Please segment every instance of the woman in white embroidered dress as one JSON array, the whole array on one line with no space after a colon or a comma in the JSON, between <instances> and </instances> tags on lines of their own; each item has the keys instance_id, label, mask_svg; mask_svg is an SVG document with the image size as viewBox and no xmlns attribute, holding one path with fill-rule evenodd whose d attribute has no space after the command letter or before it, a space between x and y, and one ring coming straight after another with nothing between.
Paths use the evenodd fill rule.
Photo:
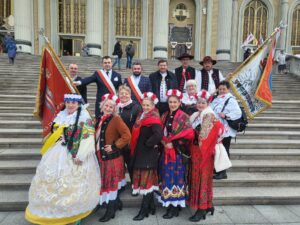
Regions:
<instances>
[{"instance_id":1,"label":"woman in white embroidered dress","mask_svg":"<svg viewBox=\"0 0 300 225\"><path fill-rule=\"evenodd\" d=\"M26 210L25 216L28 221L35 224L43 224L60 225L74 223L89 215L98 203L100 183L100 172L97 159L95 154L94 125L89 114L85 108L80 105L82 99L80 95L72 94L66 94L64 97L66 108L59 113L53 122L53 127L58 129L48 138L54 140L50 144L46 142L41 151L47 150L43 156L37 168L36 173L32 181L29 192L29 204ZM53 139L54 135L58 138Z\"/></svg>"}]
</instances>

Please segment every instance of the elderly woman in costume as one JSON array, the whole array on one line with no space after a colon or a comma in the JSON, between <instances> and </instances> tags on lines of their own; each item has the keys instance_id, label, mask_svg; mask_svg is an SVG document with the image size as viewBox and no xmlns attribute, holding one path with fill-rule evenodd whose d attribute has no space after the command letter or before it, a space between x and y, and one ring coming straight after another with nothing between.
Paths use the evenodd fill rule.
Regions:
<instances>
[{"instance_id":1,"label":"elderly woman in costume","mask_svg":"<svg viewBox=\"0 0 300 225\"><path fill-rule=\"evenodd\" d=\"M242 117L242 112L236 99L230 92L230 83L227 81L223 81L219 83L218 92L218 96L212 101L211 106L211 107L216 114L217 118L222 122L225 127L225 133L222 142L227 152L229 158L230 156L230 151L229 153L230 148L231 138L236 136L237 131L230 127L227 121L228 120L236 120ZM224 170L219 172L214 175L214 179L227 179L227 175L226 170Z\"/></svg>"},{"instance_id":2,"label":"elderly woman in costume","mask_svg":"<svg viewBox=\"0 0 300 225\"><path fill-rule=\"evenodd\" d=\"M133 182L132 186L134 195L136 193L142 195L143 197L140 210L137 216L134 217L133 220L143 220L145 216L147 218L150 210L153 216L155 213L155 208L153 192L158 189L158 176L157 172L159 152L158 151L158 144L161 142L163 134L162 129L162 125L158 110L154 107L158 102L156 95L151 92L146 92L143 96L142 104L143 112L138 117L133 127L131 143L131 152L133 168Z\"/></svg>"},{"instance_id":3,"label":"elderly woman in costume","mask_svg":"<svg viewBox=\"0 0 300 225\"><path fill-rule=\"evenodd\" d=\"M191 115L190 121L195 132L194 140L190 147L191 155L191 161L189 179L190 179L189 188L189 197L188 204L191 208L198 209L193 216L188 219L191 221L196 222L206 218L206 215L209 211L213 216L214 208L212 203L213 193L213 181L214 159L215 147L222 135L224 129L222 123L218 120L213 111L209 106L209 104L211 97L207 91L203 90L198 94L197 101L197 107L198 111Z\"/></svg>"},{"instance_id":4,"label":"elderly woman in costume","mask_svg":"<svg viewBox=\"0 0 300 225\"><path fill-rule=\"evenodd\" d=\"M125 123L129 129L131 131L137 117L142 110L138 102L133 101L131 97L131 89L126 85L121 85L118 91L118 95L120 100L120 104L118 105L119 113L120 116ZM132 169L130 163L130 152L129 147L127 144L122 150L122 154L124 158L125 163L130 176L131 182L132 180Z\"/></svg>"},{"instance_id":5,"label":"elderly woman in costume","mask_svg":"<svg viewBox=\"0 0 300 225\"><path fill-rule=\"evenodd\" d=\"M107 205L105 214L99 219L100 222L104 222L108 221L115 216L115 210L117 209L122 210L122 203L117 192L126 185L124 161L121 151L130 141L131 135L129 129L120 117L116 115L116 105L120 102L117 96L111 94L107 94L102 97L102 99L100 106L101 112L100 116L97 121L96 128L96 154L99 162L101 174L101 182L102 184L100 192L100 205L106 203Z\"/></svg>"},{"instance_id":6,"label":"elderly woman in costume","mask_svg":"<svg viewBox=\"0 0 300 225\"><path fill-rule=\"evenodd\" d=\"M74 94L64 94L65 109L58 113L57 117L53 120L53 128L56 130L47 140L41 151L43 156L37 168L36 173L32 181L29 192L29 204L26 210L25 216L28 221L35 224L43 224L60 225L73 223L89 215L98 203L100 183L100 173L97 159L95 155L94 134L94 125L90 116L86 109L81 105L82 99L80 95Z\"/></svg>"},{"instance_id":7,"label":"elderly woman in costume","mask_svg":"<svg viewBox=\"0 0 300 225\"><path fill-rule=\"evenodd\" d=\"M158 201L162 203L163 207L167 207L167 211L162 218L169 219L179 215L180 207L186 207L185 203L187 195L186 174L186 168L184 164L184 157L187 157L189 144L193 137L193 130L189 121L189 116L180 109L182 94L179 90L172 89L167 91L169 110L163 114L162 119L164 133L162 142L163 146L163 151L159 166L160 186Z\"/></svg>"},{"instance_id":8,"label":"elderly woman in costume","mask_svg":"<svg viewBox=\"0 0 300 225\"><path fill-rule=\"evenodd\" d=\"M197 84L196 80L188 80L186 83L186 88L187 92L183 93L182 103L182 107L183 111L189 115L190 115L197 111L196 106L197 98L196 100L197 94Z\"/></svg>"}]
</instances>

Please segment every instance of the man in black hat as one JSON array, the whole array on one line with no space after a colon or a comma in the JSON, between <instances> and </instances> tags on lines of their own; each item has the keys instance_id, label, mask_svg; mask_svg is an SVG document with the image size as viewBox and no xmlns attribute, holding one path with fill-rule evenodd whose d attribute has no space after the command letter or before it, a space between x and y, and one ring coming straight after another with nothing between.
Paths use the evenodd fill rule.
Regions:
<instances>
[{"instance_id":1,"label":"man in black hat","mask_svg":"<svg viewBox=\"0 0 300 225\"><path fill-rule=\"evenodd\" d=\"M181 92L185 92L186 86L186 81L191 79L195 79L195 75L196 73L195 68L191 67L190 64L191 60L195 57L187 53L184 53L179 57L176 59L180 60L182 65L180 67L176 68L174 72L176 77L179 88L178 88Z\"/></svg>"},{"instance_id":2,"label":"man in black hat","mask_svg":"<svg viewBox=\"0 0 300 225\"><path fill-rule=\"evenodd\" d=\"M213 66L217 63L215 59L214 61L210 56L205 56L202 61L201 60L199 64L203 66L203 67L199 72L198 70L196 76L195 80L197 81L198 91L198 92L204 89L204 90L208 91L211 95L215 95L220 82L224 80L224 78L222 74L219 69L214 69Z\"/></svg>"}]
</instances>

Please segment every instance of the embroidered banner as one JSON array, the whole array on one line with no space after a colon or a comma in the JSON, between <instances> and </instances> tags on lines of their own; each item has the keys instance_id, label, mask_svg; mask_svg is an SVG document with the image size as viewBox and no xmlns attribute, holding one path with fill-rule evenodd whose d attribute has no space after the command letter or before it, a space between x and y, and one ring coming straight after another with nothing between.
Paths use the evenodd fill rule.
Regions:
<instances>
[{"instance_id":1,"label":"embroidered banner","mask_svg":"<svg viewBox=\"0 0 300 225\"><path fill-rule=\"evenodd\" d=\"M40 73L38 87L36 98L36 102L34 111L34 115L38 117L41 121L43 130L43 137L45 138L50 134L51 130L52 121L56 116L58 112L60 112L64 105L64 94L68 93L75 92L72 87L68 85L64 77L66 77L63 70L53 56L51 52L48 48L44 48L42 55L40 69Z\"/></svg>"}]
</instances>

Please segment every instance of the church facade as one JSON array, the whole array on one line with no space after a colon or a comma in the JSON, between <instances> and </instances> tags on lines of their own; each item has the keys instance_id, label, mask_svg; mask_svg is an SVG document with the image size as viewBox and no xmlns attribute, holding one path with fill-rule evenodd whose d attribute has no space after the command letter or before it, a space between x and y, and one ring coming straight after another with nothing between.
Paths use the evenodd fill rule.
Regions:
<instances>
[{"instance_id":1,"label":"church facade","mask_svg":"<svg viewBox=\"0 0 300 225\"><path fill-rule=\"evenodd\" d=\"M38 34L41 29L51 42L58 55L83 55L83 49L87 50L89 55L111 55L116 41L120 40L124 49L127 43L132 40L136 50L136 57L142 59L165 58L174 58L184 52L188 52L194 55L197 61L206 55L210 55L219 60L229 60L234 62L242 60L244 51L241 47L242 43L251 32L257 40L267 38L281 21L287 25L276 48L282 49L291 54L300 54L300 0L0 0L0 36L4 37L8 33L12 34L16 40L19 52L34 54L40 54L45 43L45 39ZM255 48L257 43L250 43L246 48Z\"/></svg>"}]
</instances>

